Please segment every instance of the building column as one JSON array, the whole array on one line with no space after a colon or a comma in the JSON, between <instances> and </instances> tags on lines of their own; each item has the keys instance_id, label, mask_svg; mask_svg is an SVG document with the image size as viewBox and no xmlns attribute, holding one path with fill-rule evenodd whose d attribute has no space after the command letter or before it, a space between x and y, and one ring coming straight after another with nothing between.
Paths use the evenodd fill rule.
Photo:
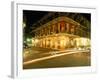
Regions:
<instances>
[{"instance_id":1,"label":"building column","mask_svg":"<svg viewBox=\"0 0 100 80\"><path fill-rule=\"evenodd\" d=\"M69 33L69 23L66 23L66 32Z\"/></svg>"},{"instance_id":2,"label":"building column","mask_svg":"<svg viewBox=\"0 0 100 80\"><path fill-rule=\"evenodd\" d=\"M72 25L70 30L72 35L73 33L74 35L74 30L75 26L73 25Z\"/></svg>"},{"instance_id":3,"label":"building column","mask_svg":"<svg viewBox=\"0 0 100 80\"><path fill-rule=\"evenodd\" d=\"M61 32L60 25L60 23L58 23L57 27L59 34Z\"/></svg>"}]
</instances>

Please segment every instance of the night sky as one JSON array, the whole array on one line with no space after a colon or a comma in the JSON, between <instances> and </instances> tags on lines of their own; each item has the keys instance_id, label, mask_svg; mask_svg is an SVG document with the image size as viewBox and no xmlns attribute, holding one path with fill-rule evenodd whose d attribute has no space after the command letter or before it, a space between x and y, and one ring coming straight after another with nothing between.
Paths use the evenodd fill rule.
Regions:
<instances>
[{"instance_id":1,"label":"night sky","mask_svg":"<svg viewBox=\"0 0 100 80\"><path fill-rule=\"evenodd\" d=\"M26 32L26 34L31 32L32 30L32 25L36 23L37 23L38 19L39 20L49 13L50 12L44 11L35 11L27 10L23 10L23 21L27 22L26 23L25 34ZM89 21L91 21L90 18L91 15L86 13L82 13L80 14L84 17Z\"/></svg>"},{"instance_id":2,"label":"night sky","mask_svg":"<svg viewBox=\"0 0 100 80\"><path fill-rule=\"evenodd\" d=\"M30 32L31 32L33 28L32 29L32 25L42 18L44 16L49 13L47 12L40 11L42 12L38 11L33 11L27 10L23 10L23 20L24 20L26 24L25 31L26 34L30 34Z\"/></svg>"},{"instance_id":3,"label":"night sky","mask_svg":"<svg viewBox=\"0 0 100 80\"><path fill-rule=\"evenodd\" d=\"M26 20L27 24L27 26L30 27L31 26L39 20L45 15L49 13L48 12L38 11L32 11L24 10L23 13L26 18L27 22Z\"/></svg>"}]
</instances>

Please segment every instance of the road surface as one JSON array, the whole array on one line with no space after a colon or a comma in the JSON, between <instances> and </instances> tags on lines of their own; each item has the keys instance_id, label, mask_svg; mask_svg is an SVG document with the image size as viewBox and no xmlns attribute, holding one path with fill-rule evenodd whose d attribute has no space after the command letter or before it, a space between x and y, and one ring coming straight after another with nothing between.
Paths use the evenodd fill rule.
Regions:
<instances>
[{"instance_id":1,"label":"road surface","mask_svg":"<svg viewBox=\"0 0 100 80\"><path fill-rule=\"evenodd\" d=\"M23 68L26 69L42 68L49 68L64 67L68 67L83 66L90 66L91 62L90 59L91 61L90 56L90 51L88 50L71 50L73 49L69 50L65 50L61 51L51 49L35 48L31 48L29 51L29 49L25 51L27 53L25 54L24 52L23 63Z\"/></svg>"}]
</instances>

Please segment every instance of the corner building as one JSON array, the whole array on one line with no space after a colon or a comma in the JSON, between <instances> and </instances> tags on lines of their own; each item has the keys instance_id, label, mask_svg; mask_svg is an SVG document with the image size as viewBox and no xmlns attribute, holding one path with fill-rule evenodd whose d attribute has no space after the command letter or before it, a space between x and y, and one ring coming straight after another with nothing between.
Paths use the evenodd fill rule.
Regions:
<instances>
[{"instance_id":1,"label":"corner building","mask_svg":"<svg viewBox=\"0 0 100 80\"><path fill-rule=\"evenodd\" d=\"M62 16L58 17L50 21L45 24L34 30L32 31L36 34L35 35L33 39L33 46L38 47L48 48L61 50L75 48L81 47L81 46L85 47L90 46L90 40L89 36L90 36L89 32L85 31L83 28L85 28L85 26L83 26L77 22L72 19L65 16Z\"/></svg>"}]
</instances>

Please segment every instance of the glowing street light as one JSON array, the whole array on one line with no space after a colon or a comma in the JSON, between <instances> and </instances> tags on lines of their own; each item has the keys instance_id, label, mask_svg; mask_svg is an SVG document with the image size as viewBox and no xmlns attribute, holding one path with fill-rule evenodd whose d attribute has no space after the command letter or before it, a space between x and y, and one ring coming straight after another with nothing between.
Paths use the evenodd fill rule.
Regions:
<instances>
[{"instance_id":1,"label":"glowing street light","mask_svg":"<svg viewBox=\"0 0 100 80\"><path fill-rule=\"evenodd\" d=\"M24 29L26 26L25 22L24 21L22 26L23 26Z\"/></svg>"}]
</instances>

